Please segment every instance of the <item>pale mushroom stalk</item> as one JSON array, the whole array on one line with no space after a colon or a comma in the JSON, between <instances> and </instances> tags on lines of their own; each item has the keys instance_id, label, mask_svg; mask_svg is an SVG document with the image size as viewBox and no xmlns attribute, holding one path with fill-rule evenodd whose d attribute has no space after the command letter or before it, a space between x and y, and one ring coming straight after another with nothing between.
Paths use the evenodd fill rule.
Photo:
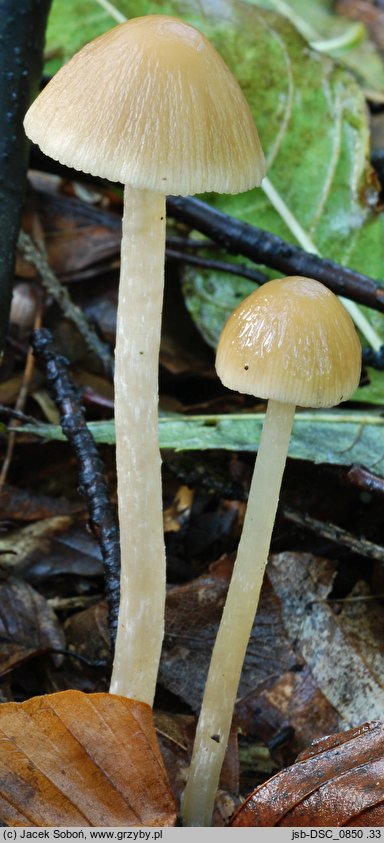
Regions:
<instances>
[{"instance_id":1,"label":"pale mushroom stalk","mask_svg":"<svg viewBox=\"0 0 384 843\"><path fill-rule=\"evenodd\" d=\"M130 19L87 44L54 76L29 109L24 122L26 133L46 154L73 168L126 185L117 333L115 390L118 491L122 557L121 600L111 691L152 703L162 642L165 592L165 563L162 518L157 408L158 394L157 379L164 264L165 206L164 195L184 195L208 191L238 193L259 185L265 173L264 157L250 110L235 78L207 39L191 25L172 16L154 15Z\"/></svg>"},{"instance_id":2,"label":"pale mushroom stalk","mask_svg":"<svg viewBox=\"0 0 384 843\"><path fill-rule=\"evenodd\" d=\"M269 400L249 496L242 534L219 630L213 650L195 741L189 776L183 799L182 816L185 825L207 826L211 824L214 801L228 740L242 667L256 612L268 554L288 448L295 409L295 405Z\"/></svg>"},{"instance_id":3,"label":"pale mushroom stalk","mask_svg":"<svg viewBox=\"0 0 384 843\"><path fill-rule=\"evenodd\" d=\"M256 613L267 559L295 410L295 406L331 407L350 397L358 385L361 366L361 347L350 316L335 295L316 280L297 276L269 281L241 302L229 318L220 336L216 358L217 374L226 386L246 394L256 395L269 401L249 496L243 530L208 674L197 730L189 778L183 799L182 813L185 824L199 826L210 825L221 767L224 757L244 658Z\"/></svg>"},{"instance_id":4,"label":"pale mushroom stalk","mask_svg":"<svg viewBox=\"0 0 384 843\"><path fill-rule=\"evenodd\" d=\"M118 628L110 690L114 693L137 699L152 705L163 637L165 590L165 557L162 510L161 465L158 436L158 369L164 277L165 229L165 196L161 193L125 186L123 228L115 359L115 405L116 451L121 558L121 591Z\"/></svg>"}]
</instances>

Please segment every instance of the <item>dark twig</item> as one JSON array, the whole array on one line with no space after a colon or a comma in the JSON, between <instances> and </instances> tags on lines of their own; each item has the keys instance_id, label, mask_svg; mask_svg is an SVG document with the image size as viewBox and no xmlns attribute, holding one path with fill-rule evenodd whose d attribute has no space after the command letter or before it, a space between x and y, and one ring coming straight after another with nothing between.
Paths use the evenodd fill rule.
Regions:
<instances>
[{"instance_id":1,"label":"dark twig","mask_svg":"<svg viewBox=\"0 0 384 843\"><path fill-rule=\"evenodd\" d=\"M0 418L13 419L21 422L25 424L36 424L37 420L35 417L28 415L18 410L0 404Z\"/></svg>"},{"instance_id":2,"label":"dark twig","mask_svg":"<svg viewBox=\"0 0 384 843\"><path fill-rule=\"evenodd\" d=\"M110 501L103 463L97 449L92 435L87 427L84 412L77 392L68 374L66 359L57 353L51 333L46 329L41 329L33 333L32 344L36 357L43 361L46 372L47 382L61 413L61 425L63 432L72 446L78 462L80 483L78 489L86 500L90 516L90 526L101 548L105 571L106 589L106 597L109 608L109 621L112 641L115 640L118 619L120 554L118 528L114 510Z\"/></svg>"},{"instance_id":3,"label":"dark twig","mask_svg":"<svg viewBox=\"0 0 384 843\"><path fill-rule=\"evenodd\" d=\"M347 480L353 485L356 486L362 490L371 493L384 495L384 478L374 474L360 466L352 466L349 470L346 475Z\"/></svg>"},{"instance_id":4,"label":"dark twig","mask_svg":"<svg viewBox=\"0 0 384 843\"><path fill-rule=\"evenodd\" d=\"M221 261L196 255L192 255L185 251L178 251L171 248L166 248L166 257L168 260L182 263L189 265L196 266L207 270L221 272L244 277L260 285L268 280L265 275L243 264L233 263L226 261Z\"/></svg>"},{"instance_id":5,"label":"dark twig","mask_svg":"<svg viewBox=\"0 0 384 843\"><path fill-rule=\"evenodd\" d=\"M195 198L168 197L168 211L170 215L187 224L226 248L231 254L242 255L259 264L271 267L288 275L299 275L312 277L322 282L334 292L384 313L384 289L371 278L334 262L306 252L299 247L290 244L273 234L240 221L223 213Z\"/></svg>"},{"instance_id":6,"label":"dark twig","mask_svg":"<svg viewBox=\"0 0 384 843\"><path fill-rule=\"evenodd\" d=\"M13 281L17 239L20 224L28 158L29 144L22 126L23 117L40 81L43 57L44 34L51 0L20 0L0 0L0 38L1 42L0 57L0 347L2 347L7 329Z\"/></svg>"},{"instance_id":7,"label":"dark twig","mask_svg":"<svg viewBox=\"0 0 384 843\"><path fill-rule=\"evenodd\" d=\"M348 548L352 552L359 555L374 559L382 563L384 562L384 547L371 542L363 537L360 538L345 530L339 526L331 523L326 523L312 517L306 513L301 513L284 505L281 510L282 514L286 519L319 535L333 542Z\"/></svg>"},{"instance_id":8,"label":"dark twig","mask_svg":"<svg viewBox=\"0 0 384 843\"><path fill-rule=\"evenodd\" d=\"M364 365L372 367L380 371L384 371L384 346L381 346L379 350L375 351L372 349L367 347L363 349L362 361Z\"/></svg>"}]
</instances>

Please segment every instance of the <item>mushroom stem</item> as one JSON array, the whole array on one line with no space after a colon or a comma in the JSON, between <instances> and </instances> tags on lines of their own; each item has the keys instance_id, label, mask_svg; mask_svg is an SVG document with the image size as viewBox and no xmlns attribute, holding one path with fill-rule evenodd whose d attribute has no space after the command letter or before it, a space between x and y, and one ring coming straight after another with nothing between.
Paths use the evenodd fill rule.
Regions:
<instances>
[{"instance_id":1,"label":"mushroom stem","mask_svg":"<svg viewBox=\"0 0 384 843\"><path fill-rule=\"evenodd\" d=\"M165 581L165 556L162 511L161 464L158 436L158 369L164 278L165 228L165 196L161 193L125 186L123 228L115 358L115 404L116 450L121 557L121 596L114 662L110 688L110 692L153 704L164 628Z\"/></svg>"},{"instance_id":2,"label":"mushroom stem","mask_svg":"<svg viewBox=\"0 0 384 843\"><path fill-rule=\"evenodd\" d=\"M295 410L295 405L269 400L249 496L244 525L225 605L210 664L196 735L189 776L182 803L182 817L185 825L198 826L207 826L211 824L215 796L226 750L242 667L256 612L269 550Z\"/></svg>"}]
</instances>

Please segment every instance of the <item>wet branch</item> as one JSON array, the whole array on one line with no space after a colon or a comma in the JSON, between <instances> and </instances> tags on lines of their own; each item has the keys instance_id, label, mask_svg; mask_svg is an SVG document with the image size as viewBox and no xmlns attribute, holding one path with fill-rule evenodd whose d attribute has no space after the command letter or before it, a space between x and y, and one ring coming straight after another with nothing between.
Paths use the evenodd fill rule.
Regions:
<instances>
[{"instance_id":1,"label":"wet branch","mask_svg":"<svg viewBox=\"0 0 384 843\"><path fill-rule=\"evenodd\" d=\"M41 77L45 28L51 0L0 0L0 225L0 349L3 345L7 329L13 282L17 239L20 225L28 161L29 145L23 129L22 120L35 92Z\"/></svg>"},{"instance_id":2,"label":"wet branch","mask_svg":"<svg viewBox=\"0 0 384 843\"><path fill-rule=\"evenodd\" d=\"M301 248L286 242L277 236L259 228L250 225L219 211L196 198L184 197L168 197L167 204L169 214L210 238L233 254L246 257L257 263L273 268L287 275L299 275L311 277L322 282L335 293L384 313L384 288L379 286L373 279L360 273L329 260L306 252Z\"/></svg>"},{"instance_id":3,"label":"wet branch","mask_svg":"<svg viewBox=\"0 0 384 843\"><path fill-rule=\"evenodd\" d=\"M32 334L32 345L36 356L44 365L48 385L61 414L60 422L63 431L75 453L79 468L79 490L86 501L90 517L90 525L93 533L100 546L104 564L106 587L106 597L109 608L109 619L112 642L115 640L118 619L120 558L119 535L115 513L110 501L104 466L95 444L93 437L86 425L84 410L80 402L78 393L68 374L68 364L65 358L58 353L51 334L47 329L39 329Z\"/></svg>"}]
</instances>

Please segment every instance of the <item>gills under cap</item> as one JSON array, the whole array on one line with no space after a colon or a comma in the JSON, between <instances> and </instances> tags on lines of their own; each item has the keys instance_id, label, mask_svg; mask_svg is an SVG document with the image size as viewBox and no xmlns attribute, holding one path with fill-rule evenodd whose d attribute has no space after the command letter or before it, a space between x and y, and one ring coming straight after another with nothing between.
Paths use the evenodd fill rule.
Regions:
<instances>
[{"instance_id":1,"label":"gills under cap","mask_svg":"<svg viewBox=\"0 0 384 843\"><path fill-rule=\"evenodd\" d=\"M312 407L332 407L348 399L358 386L361 367L361 347L351 318L337 297L321 283L312 279L295 276L269 281L245 299L231 315L220 336L216 360L216 370L224 385L239 392L277 401Z\"/></svg>"},{"instance_id":2,"label":"gills under cap","mask_svg":"<svg viewBox=\"0 0 384 843\"><path fill-rule=\"evenodd\" d=\"M132 19L112 29L85 46L57 73L31 106L24 121L26 133L48 156L76 169L115 181L168 194L185 194L209 191L232 193L242 192L259 184L265 173L264 157L251 113L239 85L219 55L206 38L192 26L173 17L154 15Z\"/></svg>"}]
</instances>

